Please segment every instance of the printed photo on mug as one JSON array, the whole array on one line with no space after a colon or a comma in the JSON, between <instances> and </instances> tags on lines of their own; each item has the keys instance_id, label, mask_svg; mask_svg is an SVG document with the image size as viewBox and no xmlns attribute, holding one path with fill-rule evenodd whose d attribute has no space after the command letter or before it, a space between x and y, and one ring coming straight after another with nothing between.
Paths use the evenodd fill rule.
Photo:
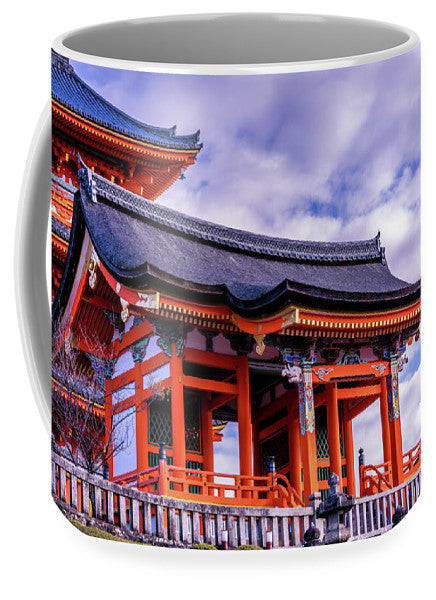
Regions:
<instances>
[{"instance_id":1,"label":"printed photo on mug","mask_svg":"<svg viewBox=\"0 0 436 600\"><path fill-rule=\"evenodd\" d=\"M300 68L268 71L232 73L191 71L137 69L90 59L81 61L57 48L52 51L52 161L51 184L52 296L52 494L57 505L77 527L105 531L108 537L177 548L262 549L319 546L378 536L401 522L420 494L420 50L417 44L403 53L350 65L321 64L324 56L298 57Z\"/></svg>"}]
</instances>

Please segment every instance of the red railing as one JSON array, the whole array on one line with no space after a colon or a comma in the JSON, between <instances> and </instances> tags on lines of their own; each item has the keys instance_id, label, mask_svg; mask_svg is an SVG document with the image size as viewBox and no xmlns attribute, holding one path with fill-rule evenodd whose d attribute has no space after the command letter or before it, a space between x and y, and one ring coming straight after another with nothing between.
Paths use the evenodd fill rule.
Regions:
<instances>
[{"instance_id":1,"label":"red railing","mask_svg":"<svg viewBox=\"0 0 436 600\"><path fill-rule=\"evenodd\" d=\"M116 478L112 481L128 487L136 487L142 491L185 500L231 506L263 506L292 507L303 506L303 502L285 476L275 473L264 476L247 476L190 469L168 465L166 461L161 461L159 465L140 472ZM369 496L393 489L392 463L388 461L377 465L360 465L360 496ZM421 462L421 442L418 442L414 447L403 455L403 472L405 481L411 478L418 472Z\"/></svg>"},{"instance_id":2,"label":"red railing","mask_svg":"<svg viewBox=\"0 0 436 600\"><path fill-rule=\"evenodd\" d=\"M412 449L403 455L403 473L406 480L412 477L419 469L421 465L421 439Z\"/></svg>"},{"instance_id":3,"label":"red railing","mask_svg":"<svg viewBox=\"0 0 436 600\"><path fill-rule=\"evenodd\" d=\"M220 548L223 540L222 533L226 530L229 548L235 548L243 544L250 544L273 548L301 546L305 533L312 523L320 530L322 544L326 525L325 519L316 516L316 502L307 507L285 507L278 511L259 507L235 507L219 506L217 502L208 504L194 503L143 492L129 487L124 487L89 473L84 469L53 453L52 458L52 494L59 507L71 518L79 517L84 522L135 541L185 548L203 542ZM407 514L419 497L421 488L420 470L416 474L399 486L375 496L357 499L347 516L352 539L360 539L379 535L392 528L397 507L402 507Z\"/></svg>"},{"instance_id":4,"label":"red railing","mask_svg":"<svg viewBox=\"0 0 436 600\"><path fill-rule=\"evenodd\" d=\"M119 477L120 481L130 479L130 484L123 486L91 474L54 453L52 459L52 494L59 507L71 518L79 518L85 522L135 541L185 548L203 542L221 548L226 531L229 548L236 548L241 545L251 544L266 548L272 544L273 548L302 546L304 533L310 526L311 520L315 519L315 506L274 508L246 506L221 506L217 503L201 503L197 495L193 503L173 497L149 493L130 487L133 477ZM318 523L321 533L326 529L322 518ZM167 483L169 474L165 470ZM150 472L144 475L150 478ZM175 491L170 493L175 496Z\"/></svg>"},{"instance_id":5,"label":"red railing","mask_svg":"<svg viewBox=\"0 0 436 600\"><path fill-rule=\"evenodd\" d=\"M360 496L366 496L373 495L393 488L392 467L391 460L377 465L360 465ZM421 440L414 447L403 455L403 469L404 481L410 479L419 471L421 464Z\"/></svg>"},{"instance_id":6,"label":"red railing","mask_svg":"<svg viewBox=\"0 0 436 600\"><path fill-rule=\"evenodd\" d=\"M360 470L360 496L366 496L373 495L387 490L393 488L392 467L391 462L387 461L378 465L361 465Z\"/></svg>"},{"instance_id":7,"label":"red railing","mask_svg":"<svg viewBox=\"0 0 436 600\"><path fill-rule=\"evenodd\" d=\"M203 471L171 466L167 465L167 489L164 494L186 500L238 506L267 506L288 507L303 506L303 502L296 492L289 483L286 477L276 473L265 476L249 476Z\"/></svg>"},{"instance_id":8,"label":"red railing","mask_svg":"<svg viewBox=\"0 0 436 600\"><path fill-rule=\"evenodd\" d=\"M112 482L129 487L136 487L142 491L197 502L204 502L222 505L235 506L263 506L292 507L303 506L303 502L284 476L276 473L265 476L245 476L213 472L177 467L162 462L157 466L150 468L139 473L115 478Z\"/></svg>"},{"instance_id":9,"label":"red railing","mask_svg":"<svg viewBox=\"0 0 436 600\"><path fill-rule=\"evenodd\" d=\"M159 467L156 466L131 475L125 475L112 479L113 482L126 487L136 487L142 491L150 493L156 493L159 487Z\"/></svg>"}]
</instances>

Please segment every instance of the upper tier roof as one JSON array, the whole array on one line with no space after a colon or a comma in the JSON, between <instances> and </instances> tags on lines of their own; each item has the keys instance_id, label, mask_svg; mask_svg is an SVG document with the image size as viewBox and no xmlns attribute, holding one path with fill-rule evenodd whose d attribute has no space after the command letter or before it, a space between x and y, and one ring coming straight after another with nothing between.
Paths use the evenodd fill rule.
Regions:
<instances>
[{"instance_id":1,"label":"upper tier roof","mask_svg":"<svg viewBox=\"0 0 436 600\"><path fill-rule=\"evenodd\" d=\"M113 105L88 86L75 72L68 59L52 51L52 98L77 114L95 123L113 131L137 140L169 149L186 150L198 150L203 146L199 142L199 131L190 135L176 135L176 126L169 128L154 127L136 120Z\"/></svg>"},{"instance_id":2,"label":"upper tier roof","mask_svg":"<svg viewBox=\"0 0 436 600\"><path fill-rule=\"evenodd\" d=\"M350 242L310 242L268 237L226 227L188 216L137 196L110 182L85 167L79 171L80 189L76 197L72 231L76 241L82 239L85 224L100 259L115 279L125 286L136 289L154 288L166 294L202 304L228 304L238 315L255 318L267 316L291 304L315 308L361 312L385 310L408 305L419 297L420 281L410 284L392 275L388 268L378 235L370 240Z\"/></svg>"}]
</instances>

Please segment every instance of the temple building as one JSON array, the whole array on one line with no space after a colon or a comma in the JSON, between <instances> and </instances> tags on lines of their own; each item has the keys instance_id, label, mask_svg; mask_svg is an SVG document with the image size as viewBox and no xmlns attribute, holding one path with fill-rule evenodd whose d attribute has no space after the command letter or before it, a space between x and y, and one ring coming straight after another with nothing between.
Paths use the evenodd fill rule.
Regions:
<instances>
[{"instance_id":1,"label":"temple building","mask_svg":"<svg viewBox=\"0 0 436 600\"><path fill-rule=\"evenodd\" d=\"M68 59L52 51L52 254L53 258L52 275L53 299L58 288L66 258L73 208L72 202L74 193L78 187L77 158L78 152L93 171L149 200L154 200L179 178L184 178L187 167L194 163L201 146L198 132L191 135L177 135L175 126L169 128L157 127L140 122L120 110L98 94L77 75Z\"/></svg>"},{"instance_id":2,"label":"temple building","mask_svg":"<svg viewBox=\"0 0 436 600\"><path fill-rule=\"evenodd\" d=\"M136 146L115 158L126 167L108 177L104 166L119 146L112 140L106 148L104 136L94 150L90 149L103 128L111 127L112 136L122 135L112 116L140 125L112 107L104 124L91 118L92 101L84 102L88 96L102 101L67 66L55 66L60 82L54 89L55 131L60 131L55 174L70 172L72 181L59 185L74 207L65 270L53 307L53 318L63 331L64 339L81 353L83 369L99 369L104 390L104 411L127 416L133 442L110 460L108 478L141 489L201 502L277 506L307 504L314 490L326 494L329 473L337 473L341 489L353 495L360 492L354 462L359 449L353 443L353 420L380 398L381 445L385 462L359 483L361 494L373 493L377 486L396 486L409 477L418 464L415 453L409 461L402 443L398 377L407 345L419 336L420 308L420 281L411 284L396 278L389 270L379 235L369 240L349 242L317 242L280 239L224 227L167 208L151 201L194 160L199 148L196 137L177 139L172 129L133 136L128 143ZM215 473L214 446L225 423L237 422L239 473ZM144 149L151 143L147 136L158 138L159 168L168 160L168 177L155 184ZM83 105L73 113L60 83L68 77L85 93ZM77 157L68 141L79 130L88 150ZM167 472L159 471L159 454L166 454ZM185 162L174 161L178 151Z\"/></svg>"}]
</instances>

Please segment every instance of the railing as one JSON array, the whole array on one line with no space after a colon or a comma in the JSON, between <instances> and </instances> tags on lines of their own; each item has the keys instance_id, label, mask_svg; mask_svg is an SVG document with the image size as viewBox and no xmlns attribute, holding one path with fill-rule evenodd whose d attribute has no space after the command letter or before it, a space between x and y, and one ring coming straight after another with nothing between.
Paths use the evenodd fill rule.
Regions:
<instances>
[{"instance_id":1,"label":"railing","mask_svg":"<svg viewBox=\"0 0 436 600\"><path fill-rule=\"evenodd\" d=\"M366 496L371 495L392 489L393 485L392 468L391 460L377 465L360 465L360 496ZM421 462L421 440L413 448L404 454L402 458L403 464L403 473L405 481L411 478L420 470Z\"/></svg>"},{"instance_id":2,"label":"railing","mask_svg":"<svg viewBox=\"0 0 436 600\"><path fill-rule=\"evenodd\" d=\"M403 473L406 479L412 476L420 469L421 463L421 439L411 450L403 455Z\"/></svg>"},{"instance_id":3,"label":"railing","mask_svg":"<svg viewBox=\"0 0 436 600\"><path fill-rule=\"evenodd\" d=\"M56 452L60 456L65 458L70 461L71 459L71 455L67 448L58 444L52 440L52 451ZM75 463L84 468L86 468L85 461L78 456L74 456ZM96 472L98 475L103 476L104 469L102 465Z\"/></svg>"},{"instance_id":4,"label":"railing","mask_svg":"<svg viewBox=\"0 0 436 600\"><path fill-rule=\"evenodd\" d=\"M391 489L393 485L392 472L392 466L390 461L377 465L360 465L360 492L361 496L370 496Z\"/></svg>"},{"instance_id":5,"label":"railing","mask_svg":"<svg viewBox=\"0 0 436 600\"><path fill-rule=\"evenodd\" d=\"M309 528L310 520L314 515L313 507L262 508L229 506L196 503L149 493L108 481L90 474L61 457L52 455L52 493L59 506L70 513L71 517L79 518L113 533L131 539L147 543L184 547L203 542L219 547L223 538L223 531L227 533L229 548L248 543L266 548L269 543L273 548L299 546L303 543L303 534Z\"/></svg>"},{"instance_id":6,"label":"railing","mask_svg":"<svg viewBox=\"0 0 436 600\"><path fill-rule=\"evenodd\" d=\"M129 476L122 476L113 479L113 482L122 486L135 487L145 492L154 493L159 489L159 467L155 466Z\"/></svg>"},{"instance_id":7,"label":"railing","mask_svg":"<svg viewBox=\"0 0 436 600\"><path fill-rule=\"evenodd\" d=\"M164 463L132 475L119 477L112 481L124 486L137 487L139 490L194 502L204 502L235 506L249 506L292 507L303 506L303 502L286 478L280 474L274 473L267 476L245 476L177 467Z\"/></svg>"},{"instance_id":8,"label":"railing","mask_svg":"<svg viewBox=\"0 0 436 600\"><path fill-rule=\"evenodd\" d=\"M394 524L394 516L397 509L403 509L403 515L407 513L415 503L420 494L421 474L418 470L409 480L396 487L371 496L363 497L357 499L354 506L348 514L349 524L351 531L351 535L350 539L354 540L377 536L391 529Z\"/></svg>"},{"instance_id":9,"label":"railing","mask_svg":"<svg viewBox=\"0 0 436 600\"><path fill-rule=\"evenodd\" d=\"M321 518L316 518L315 505L319 506L319 498L308 507L262 508L196 503L142 491L131 487L125 487L90 474L82 468L74 465L62 457L52 454L52 494L60 508L66 511L70 518L75 518L125 538L147 543L170 546L185 547L204 542L220 547L225 537L230 549L247 543L266 548L294 547L303 545L304 535L312 522L319 530L321 544L327 523ZM420 470L407 481L393 489L372 496L357 499L353 507L345 516L345 522L350 529L350 539L355 540L379 535L393 527L398 510L401 514L399 518L409 511L416 501L420 493ZM150 475L147 485L151 486L153 477L151 468L145 475Z\"/></svg>"},{"instance_id":10,"label":"railing","mask_svg":"<svg viewBox=\"0 0 436 600\"><path fill-rule=\"evenodd\" d=\"M247 476L196 470L167 465L167 478L168 486L164 493L170 496L192 501L216 502L223 505L242 506L261 506L290 507L303 506L303 502L284 476L273 472L267 476Z\"/></svg>"}]
</instances>

